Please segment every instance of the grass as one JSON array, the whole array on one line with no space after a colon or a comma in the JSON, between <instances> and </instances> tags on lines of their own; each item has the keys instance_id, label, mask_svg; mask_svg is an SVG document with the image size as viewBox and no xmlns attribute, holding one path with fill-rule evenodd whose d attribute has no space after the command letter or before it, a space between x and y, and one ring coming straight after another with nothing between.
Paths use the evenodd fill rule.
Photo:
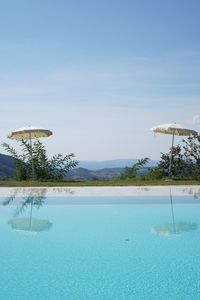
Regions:
<instances>
[{"instance_id":1,"label":"grass","mask_svg":"<svg viewBox=\"0 0 200 300\"><path fill-rule=\"evenodd\" d=\"M92 186L96 187L101 186L152 186L179 185L200 185L200 180L174 180L170 179L154 180L144 180L138 179L122 180L117 179L113 180L105 180L83 181L0 181L0 187L53 187L64 186L62 187L73 186L81 187L88 186Z\"/></svg>"}]
</instances>

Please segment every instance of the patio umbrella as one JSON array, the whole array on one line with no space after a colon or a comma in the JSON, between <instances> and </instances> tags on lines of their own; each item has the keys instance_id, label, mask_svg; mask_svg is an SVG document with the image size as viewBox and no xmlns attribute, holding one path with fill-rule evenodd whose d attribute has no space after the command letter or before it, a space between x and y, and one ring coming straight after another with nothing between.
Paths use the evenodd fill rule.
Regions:
<instances>
[{"instance_id":1,"label":"patio umbrella","mask_svg":"<svg viewBox=\"0 0 200 300\"><path fill-rule=\"evenodd\" d=\"M17 129L7 136L11 139L22 140L29 140L30 142L31 155L32 165L32 178L35 179L34 164L33 165L32 148L32 139L44 137L47 137L53 134L52 131L51 131L47 129L30 126L26 127L25 127Z\"/></svg>"},{"instance_id":2,"label":"patio umbrella","mask_svg":"<svg viewBox=\"0 0 200 300\"><path fill-rule=\"evenodd\" d=\"M186 136L195 135L198 133L194 130L189 129L175 123L171 123L173 124L165 124L152 127L150 130L154 132L162 133L167 134L171 134L172 136L172 147L170 160L169 173L170 174L171 174L172 160L172 152L174 144L174 135L182 136Z\"/></svg>"}]
</instances>

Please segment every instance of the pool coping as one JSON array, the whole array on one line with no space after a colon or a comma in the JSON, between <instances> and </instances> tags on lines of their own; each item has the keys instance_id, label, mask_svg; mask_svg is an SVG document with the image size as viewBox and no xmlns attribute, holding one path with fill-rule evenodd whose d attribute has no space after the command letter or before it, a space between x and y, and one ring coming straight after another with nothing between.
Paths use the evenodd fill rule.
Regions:
<instances>
[{"instance_id":1,"label":"pool coping","mask_svg":"<svg viewBox=\"0 0 200 300\"><path fill-rule=\"evenodd\" d=\"M66 196L64 197L85 196L94 196L92 197L98 196L102 197L109 196L167 196L171 193L173 196L186 195L196 196L200 196L200 185L183 186L146 186L145 187L131 186L119 187L121 186L105 187L45 187L5 187L7 188L1 187L0 190L0 197L9 197L13 195L20 197L25 196L54 196L61 197Z\"/></svg>"}]
</instances>

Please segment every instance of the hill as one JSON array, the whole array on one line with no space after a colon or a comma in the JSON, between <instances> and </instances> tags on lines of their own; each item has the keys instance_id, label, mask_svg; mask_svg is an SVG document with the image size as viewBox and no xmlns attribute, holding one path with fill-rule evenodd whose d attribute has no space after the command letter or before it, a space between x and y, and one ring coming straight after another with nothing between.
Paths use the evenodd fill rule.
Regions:
<instances>
[{"instance_id":1,"label":"hill","mask_svg":"<svg viewBox=\"0 0 200 300\"><path fill-rule=\"evenodd\" d=\"M91 170L83 168L76 168L71 170L70 170L65 177L65 179L71 179L75 180L88 181L98 179L112 179L119 176L121 172L125 169L121 168L108 168L97 170Z\"/></svg>"},{"instance_id":2,"label":"hill","mask_svg":"<svg viewBox=\"0 0 200 300\"><path fill-rule=\"evenodd\" d=\"M112 179L119 176L121 172L123 172L125 166L131 166L138 160L134 159L114 159L116 160L100 161L81 161L78 166L78 168L73 169L67 174L65 178L68 179L87 181L98 179ZM14 161L12 157L8 155L0 154L0 178L3 179L7 178L14 174L15 174L16 170ZM147 173L148 169L156 165L157 161L150 161L147 167L141 169L140 173Z\"/></svg>"},{"instance_id":3,"label":"hill","mask_svg":"<svg viewBox=\"0 0 200 300\"><path fill-rule=\"evenodd\" d=\"M15 174L16 170L14 161L12 157L8 155L0 154L0 177L2 178Z\"/></svg>"},{"instance_id":4,"label":"hill","mask_svg":"<svg viewBox=\"0 0 200 300\"><path fill-rule=\"evenodd\" d=\"M98 180L107 179L113 179L120 176L119 175L124 171L124 168L106 168L98 170L90 170L83 168L76 168L72 170L65 176L65 179L71 179L81 181L88 181L98 179ZM142 168L138 171L138 175L143 175L148 173L150 168L144 168L146 167Z\"/></svg>"},{"instance_id":5,"label":"hill","mask_svg":"<svg viewBox=\"0 0 200 300\"><path fill-rule=\"evenodd\" d=\"M91 170L97 170L111 168L123 168L127 166L130 167L135 163L137 162L137 159L114 159L114 160L96 161L80 161L79 163L79 167ZM150 160L146 167L155 167L158 162L159 161L154 160Z\"/></svg>"}]
</instances>

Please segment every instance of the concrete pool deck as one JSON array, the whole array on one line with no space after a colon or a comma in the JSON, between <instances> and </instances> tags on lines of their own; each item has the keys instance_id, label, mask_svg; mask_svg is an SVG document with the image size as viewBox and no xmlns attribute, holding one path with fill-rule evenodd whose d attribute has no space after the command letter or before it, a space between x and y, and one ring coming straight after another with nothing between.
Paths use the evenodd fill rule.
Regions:
<instances>
[{"instance_id":1,"label":"concrete pool deck","mask_svg":"<svg viewBox=\"0 0 200 300\"><path fill-rule=\"evenodd\" d=\"M200 185L194 185L190 186L151 186L139 187L133 186L127 187L129 186L123 187L118 186L116 187L47 187L28 187L18 188L14 187L4 188L5 187L0 188L0 197L9 197L13 195L18 197L35 196L43 196L47 197L52 196L61 197L66 196L64 197L91 196L96 197L103 196L101 197L110 196L169 196L170 192L174 196L179 196L188 195L196 197L200 196Z\"/></svg>"}]
</instances>

